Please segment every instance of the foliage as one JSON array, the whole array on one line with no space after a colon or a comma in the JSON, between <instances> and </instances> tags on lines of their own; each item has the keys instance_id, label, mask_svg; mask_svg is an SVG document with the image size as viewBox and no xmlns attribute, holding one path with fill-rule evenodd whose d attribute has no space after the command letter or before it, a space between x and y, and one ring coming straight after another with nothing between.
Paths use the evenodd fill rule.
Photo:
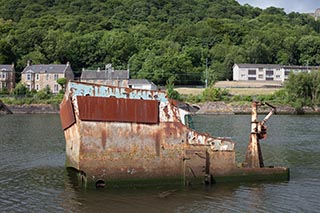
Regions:
<instances>
[{"instance_id":1,"label":"foliage","mask_svg":"<svg viewBox=\"0 0 320 213\"><path fill-rule=\"evenodd\" d=\"M35 97L41 100L46 100L51 98L52 94L49 86L48 85L43 89L39 90L35 95Z\"/></svg>"},{"instance_id":2,"label":"foliage","mask_svg":"<svg viewBox=\"0 0 320 213\"><path fill-rule=\"evenodd\" d=\"M250 96L236 95L232 97L231 100L232 101L237 102L241 101L242 102L252 102L253 100L252 96Z\"/></svg>"},{"instance_id":3,"label":"foliage","mask_svg":"<svg viewBox=\"0 0 320 213\"><path fill-rule=\"evenodd\" d=\"M10 93L9 92L7 88L2 88L0 91L1 96L2 95L6 95Z\"/></svg>"},{"instance_id":4,"label":"foliage","mask_svg":"<svg viewBox=\"0 0 320 213\"><path fill-rule=\"evenodd\" d=\"M59 93L55 95L50 92L51 91L47 88L44 89L39 91L29 92L28 93L23 95L21 94L18 96L10 96L2 97L1 100L6 104L20 105L27 104L60 104L63 98L64 93Z\"/></svg>"},{"instance_id":5,"label":"foliage","mask_svg":"<svg viewBox=\"0 0 320 213\"><path fill-rule=\"evenodd\" d=\"M170 77L167 81L166 88L168 97L172 99L178 100L182 100L181 99L180 95L178 91L174 90L174 82L175 78L174 77Z\"/></svg>"},{"instance_id":6,"label":"foliage","mask_svg":"<svg viewBox=\"0 0 320 213\"><path fill-rule=\"evenodd\" d=\"M201 95L194 95L190 94L186 96L182 96L182 100L189 103L197 103L201 102Z\"/></svg>"},{"instance_id":7,"label":"foliage","mask_svg":"<svg viewBox=\"0 0 320 213\"><path fill-rule=\"evenodd\" d=\"M56 81L62 88L64 90L67 83L67 79L65 78L58 78Z\"/></svg>"},{"instance_id":8,"label":"foliage","mask_svg":"<svg viewBox=\"0 0 320 213\"><path fill-rule=\"evenodd\" d=\"M225 89L218 88L212 87L207 87L202 93L201 100L202 102L211 101L219 101L227 99L229 95L229 92Z\"/></svg>"},{"instance_id":9,"label":"foliage","mask_svg":"<svg viewBox=\"0 0 320 213\"><path fill-rule=\"evenodd\" d=\"M13 94L17 96L22 95L26 95L28 92L28 88L21 82L19 82L16 86L14 90L13 89Z\"/></svg>"},{"instance_id":10,"label":"foliage","mask_svg":"<svg viewBox=\"0 0 320 213\"><path fill-rule=\"evenodd\" d=\"M316 65L320 63L319 41L320 21L305 14L294 13L286 14L282 9L271 7L264 10L246 5L242 6L235 0L199 1L180 1L114 0L100 1L96 0L80 1L67 0L63 1L0 0L0 64L16 63L16 70L19 74L26 65L27 60L32 59L34 63L63 63L70 62L75 72L78 76L82 68L96 68L111 63L118 69L130 68L131 78L146 78L164 86L168 78L174 75L176 84L203 85L206 78L209 80L208 85L217 80L232 79L232 67L234 63L272 63L306 65ZM206 61L208 61L208 72L206 77Z\"/></svg>"},{"instance_id":11,"label":"foliage","mask_svg":"<svg viewBox=\"0 0 320 213\"><path fill-rule=\"evenodd\" d=\"M285 90L287 91L288 95L288 100L292 103L298 108L305 106L311 106L315 107L320 106L320 75L319 71L312 71L309 73L305 72L296 74L292 73L289 76L289 78L285 85Z\"/></svg>"}]
</instances>

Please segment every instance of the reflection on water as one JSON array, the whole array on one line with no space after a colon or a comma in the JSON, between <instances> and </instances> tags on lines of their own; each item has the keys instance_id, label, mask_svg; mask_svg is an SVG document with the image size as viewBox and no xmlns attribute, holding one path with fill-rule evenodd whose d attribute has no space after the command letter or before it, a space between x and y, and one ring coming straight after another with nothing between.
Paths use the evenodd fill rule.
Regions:
<instances>
[{"instance_id":1,"label":"reflection on water","mask_svg":"<svg viewBox=\"0 0 320 213\"><path fill-rule=\"evenodd\" d=\"M318 199L320 192L320 142L318 130L320 123L320 116L303 116L277 115L272 117L268 122L268 138L261 143L265 165L280 165L290 167L291 171L291 180L280 182L267 182L220 184L209 187L185 188L161 188L125 189L86 189L81 187L73 173L67 172L64 166L65 158L64 139L58 115L10 115L0 117L1 126L0 131L0 209L4 212L126 212L293 212L316 212L320 210ZM246 115L237 116L227 115L217 116L197 116L193 118L195 127L216 136L229 137L236 142L237 156L239 163L243 160L250 130L250 116Z\"/></svg>"}]
</instances>

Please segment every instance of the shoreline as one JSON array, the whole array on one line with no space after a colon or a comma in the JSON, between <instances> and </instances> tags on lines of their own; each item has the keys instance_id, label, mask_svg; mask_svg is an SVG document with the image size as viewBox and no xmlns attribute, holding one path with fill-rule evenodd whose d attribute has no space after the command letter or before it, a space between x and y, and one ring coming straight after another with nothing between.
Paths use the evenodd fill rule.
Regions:
<instances>
[{"instance_id":1,"label":"shoreline","mask_svg":"<svg viewBox=\"0 0 320 213\"><path fill-rule=\"evenodd\" d=\"M233 115L242 114L251 114L251 103L245 104L227 103L220 101L216 101L218 102L211 102L201 103L197 105L197 106L201 109L195 113L198 114L211 114L215 115L220 114L235 114ZM320 114L320 108L314 109L310 107L304 107L300 110L296 110L294 107L288 106L279 106L275 105L276 109L276 114ZM258 112L261 113L269 113L271 109L270 107L266 106L260 106Z\"/></svg>"},{"instance_id":2,"label":"shoreline","mask_svg":"<svg viewBox=\"0 0 320 213\"><path fill-rule=\"evenodd\" d=\"M240 114L251 114L251 103L246 104L242 105L234 103L227 103L220 101L215 102L208 102L196 104L190 104L199 107L199 111L194 114L217 115L222 115L231 114L235 115ZM13 114L59 114L60 109L58 104L26 104L22 105L6 105L11 110ZM289 106L276 106L276 114L320 114L320 108L316 109L312 109L311 107L304 107L298 111L293 107ZM271 108L263 106L259 108L259 113L269 113ZM3 111L2 114L6 114Z\"/></svg>"},{"instance_id":3,"label":"shoreline","mask_svg":"<svg viewBox=\"0 0 320 213\"><path fill-rule=\"evenodd\" d=\"M7 105L7 107L11 110L13 114L58 114L59 112L59 105L55 104L24 104L22 105Z\"/></svg>"}]
</instances>

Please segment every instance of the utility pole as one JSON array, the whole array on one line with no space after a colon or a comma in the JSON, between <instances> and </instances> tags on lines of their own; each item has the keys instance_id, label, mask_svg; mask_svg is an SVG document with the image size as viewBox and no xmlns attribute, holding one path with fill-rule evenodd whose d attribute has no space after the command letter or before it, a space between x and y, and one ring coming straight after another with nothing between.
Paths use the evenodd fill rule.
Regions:
<instances>
[{"instance_id":1,"label":"utility pole","mask_svg":"<svg viewBox=\"0 0 320 213\"><path fill-rule=\"evenodd\" d=\"M205 84L205 88L207 88L208 84L208 58L206 58L206 75Z\"/></svg>"}]
</instances>

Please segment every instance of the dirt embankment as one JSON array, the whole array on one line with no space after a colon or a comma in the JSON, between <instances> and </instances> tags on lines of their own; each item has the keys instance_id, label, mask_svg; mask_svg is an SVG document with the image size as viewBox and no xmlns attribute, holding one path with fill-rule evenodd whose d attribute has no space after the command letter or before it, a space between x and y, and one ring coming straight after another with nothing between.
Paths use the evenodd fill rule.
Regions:
<instances>
[{"instance_id":1,"label":"dirt embankment","mask_svg":"<svg viewBox=\"0 0 320 213\"><path fill-rule=\"evenodd\" d=\"M197 113L198 114L250 114L251 112L251 104L241 105L237 105L233 103L228 104L224 102L205 102L207 103L202 103L198 104L198 105L200 109ZM304 107L300 110L296 110L294 107L288 106L275 106L276 108L276 113L279 114L320 114L320 108L314 109L310 107ZM267 113L271 111L270 107L266 106L260 106L258 110L259 113Z\"/></svg>"},{"instance_id":2,"label":"dirt embankment","mask_svg":"<svg viewBox=\"0 0 320 213\"><path fill-rule=\"evenodd\" d=\"M33 104L27 105L29 104L25 104L23 105L7 105L8 108L15 114L23 113L26 114L47 113L59 113L59 105L41 104Z\"/></svg>"},{"instance_id":3,"label":"dirt embankment","mask_svg":"<svg viewBox=\"0 0 320 213\"><path fill-rule=\"evenodd\" d=\"M244 104L246 105L241 104L241 105L233 103L227 103L219 101L220 102L210 102L195 104L199 109L195 114L251 114L251 104ZM7 105L7 106L13 114L29 114L44 113L42 114L49 113L54 113L59 114L59 105L41 104L32 104L28 105L26 104L24 105ZM298 111L294 108L289 106L275 106L277 114L320 114L320 108L314 109L310 107L304 107ZM266 106L262 106L258 109L260 113L268 113L271 109ZM0 114L6 114L5 112L0 110Z\"/></svg>"}]
</instances>

